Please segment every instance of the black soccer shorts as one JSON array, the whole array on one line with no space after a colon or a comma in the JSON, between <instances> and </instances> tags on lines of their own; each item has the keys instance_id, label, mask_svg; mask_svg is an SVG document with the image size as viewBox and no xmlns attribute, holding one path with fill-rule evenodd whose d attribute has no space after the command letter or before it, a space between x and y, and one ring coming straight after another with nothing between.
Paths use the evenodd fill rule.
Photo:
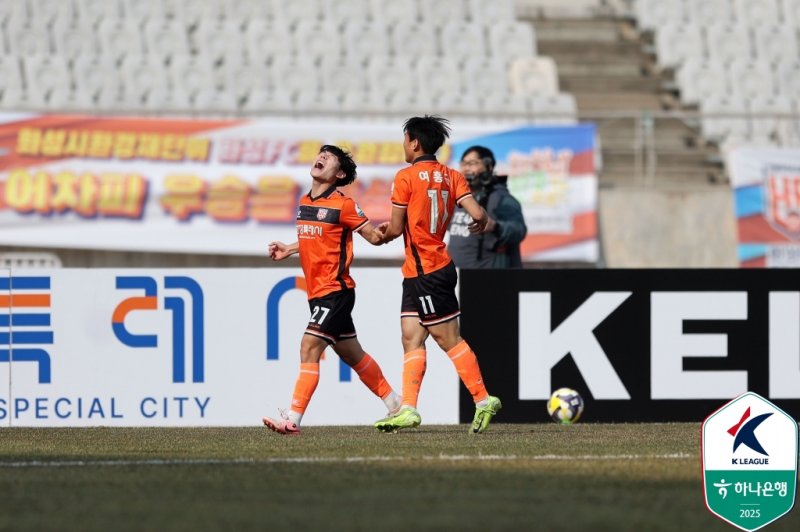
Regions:
<instances>
[{"instance_id":1,"label":"black soccer shorts","mask_svg":"<svg viewBox=\"0 0 800 532\"><path fill-rule=\"evenodd\" d=\"M416 316L424 327L446 322L456 318L460 315L460 307L455 292L457 281L457 271L452 261L446 266L433 272L413 278L407 278L403 280L403 288L401 308L401 317L409 317Z\"/></svg>"},{"instance_id":2,"label":"black soccer shorts","mask_svg":"<svg viewBox=\"0 0 800 532\"><path fill-rule=\"evenodd\" d=\"M338 341L356 337L356 332L352 317L352 313L355 302L355 289L346 289L327 294L321 297L309 300L309 306L311 314L305 333L318 337L333 345Z\"/></svg>"}]
</instances>

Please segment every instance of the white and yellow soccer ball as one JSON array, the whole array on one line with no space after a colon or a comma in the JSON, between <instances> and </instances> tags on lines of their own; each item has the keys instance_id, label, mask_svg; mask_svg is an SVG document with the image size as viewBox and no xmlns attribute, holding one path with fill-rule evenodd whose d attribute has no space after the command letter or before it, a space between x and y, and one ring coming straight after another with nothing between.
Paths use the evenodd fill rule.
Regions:
<instances>
[{"instance_id":1,"label":"white and yellow soccer ball","mask_svg":"<svg viewBox=\"0 0 800 532\"><path fill-rule=\"evenodd\" d=\"M562 424L571 424L577 422L580 418L584 409L584 402L580 394L572 388L559 388L553 392L547 403L547 410L552 420L557 423Z\"/></svg>"}]
</instances>

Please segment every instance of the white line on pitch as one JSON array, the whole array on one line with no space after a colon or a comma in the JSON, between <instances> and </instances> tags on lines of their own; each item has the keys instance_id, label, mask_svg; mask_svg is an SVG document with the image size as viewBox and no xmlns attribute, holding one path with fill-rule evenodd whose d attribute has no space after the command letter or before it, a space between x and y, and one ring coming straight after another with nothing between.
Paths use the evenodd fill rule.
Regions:
<instances>
[{"instance_id":1,"label":"white line on pitch","mask_svg":"<svg viewBox=\"0 0 800 532\"><path fill-rule=\"evenodd\" d=\"M575 456L563 455L432 455L416 456L363 456L341 457L279 457L255 459L251 458L219 459L160 459L124 460L70 460L46 461L40 460L30 461L0 462L0 468L33 468L149 466L212 465L240 465L298 463L354 463L387 462L413 460L452 462L469 461L596 461L661 459L665 460L694 458L694 455L683 453L640 455L632 454L610 455L579 455Z\"/></svg>"}]
</instances>

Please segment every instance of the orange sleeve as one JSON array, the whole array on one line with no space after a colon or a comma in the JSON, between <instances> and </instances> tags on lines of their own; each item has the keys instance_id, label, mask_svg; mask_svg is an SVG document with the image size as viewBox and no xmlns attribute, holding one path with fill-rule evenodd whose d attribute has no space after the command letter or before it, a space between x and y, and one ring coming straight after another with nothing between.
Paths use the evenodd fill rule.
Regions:
<instances>
[{"instance_id":1,"label":"orange sleeve","mask_svg":"<svg viewBox=\"0 0 800 532\"><path fill-rule=\"evenodd\" d=\"M463 174L457 171L453 171L452 177L453 179L453 191L455 199L457 204L460 204L461 201L468 196L471 196L471 190L467 181Z\"/></svg>"},{"instance_id":2,"label":"orange sleeve","mask_svg":"<svg viewBox=\"0 0 800 532\"><path fill-rule=\"evenodd\" d=\"M401 170L396 175L392 187L392 192L391 201L393 205L398 207L407 208L410 201L411 189L408 179L408 172Z\"/></svg>"},{"instance_id":3,"label":"orange sleeve","mask_svg":"<svg viewBox=\"0 0 800 532\"><path fill-rule=\"evenodd\" d=\"M354 231L358 231L363 226L370 221L366 215L352 198L348 198L344 201L341 212L340 224Z\"/></svg>"}]
</instances>

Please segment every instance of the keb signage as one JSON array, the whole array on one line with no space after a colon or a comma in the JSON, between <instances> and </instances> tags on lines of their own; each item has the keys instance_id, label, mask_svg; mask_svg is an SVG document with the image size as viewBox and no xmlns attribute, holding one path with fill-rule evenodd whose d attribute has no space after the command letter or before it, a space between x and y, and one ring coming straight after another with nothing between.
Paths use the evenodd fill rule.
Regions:
<instances>
[{"instance_id":1,"label":"keb signage","mask_svg":"<svg viewBox=\"0 0 800 532\"><path fill-rule=\"evenodd\" d=\"M762 528L789 512L793 507L796 489L798 461L798 427L796 421L771 402L752 392L747 392L734 399L712 414L703 423L701 445L706 505L712 513L742 530L751 531Z\"/></svg>"}]
</instances>

